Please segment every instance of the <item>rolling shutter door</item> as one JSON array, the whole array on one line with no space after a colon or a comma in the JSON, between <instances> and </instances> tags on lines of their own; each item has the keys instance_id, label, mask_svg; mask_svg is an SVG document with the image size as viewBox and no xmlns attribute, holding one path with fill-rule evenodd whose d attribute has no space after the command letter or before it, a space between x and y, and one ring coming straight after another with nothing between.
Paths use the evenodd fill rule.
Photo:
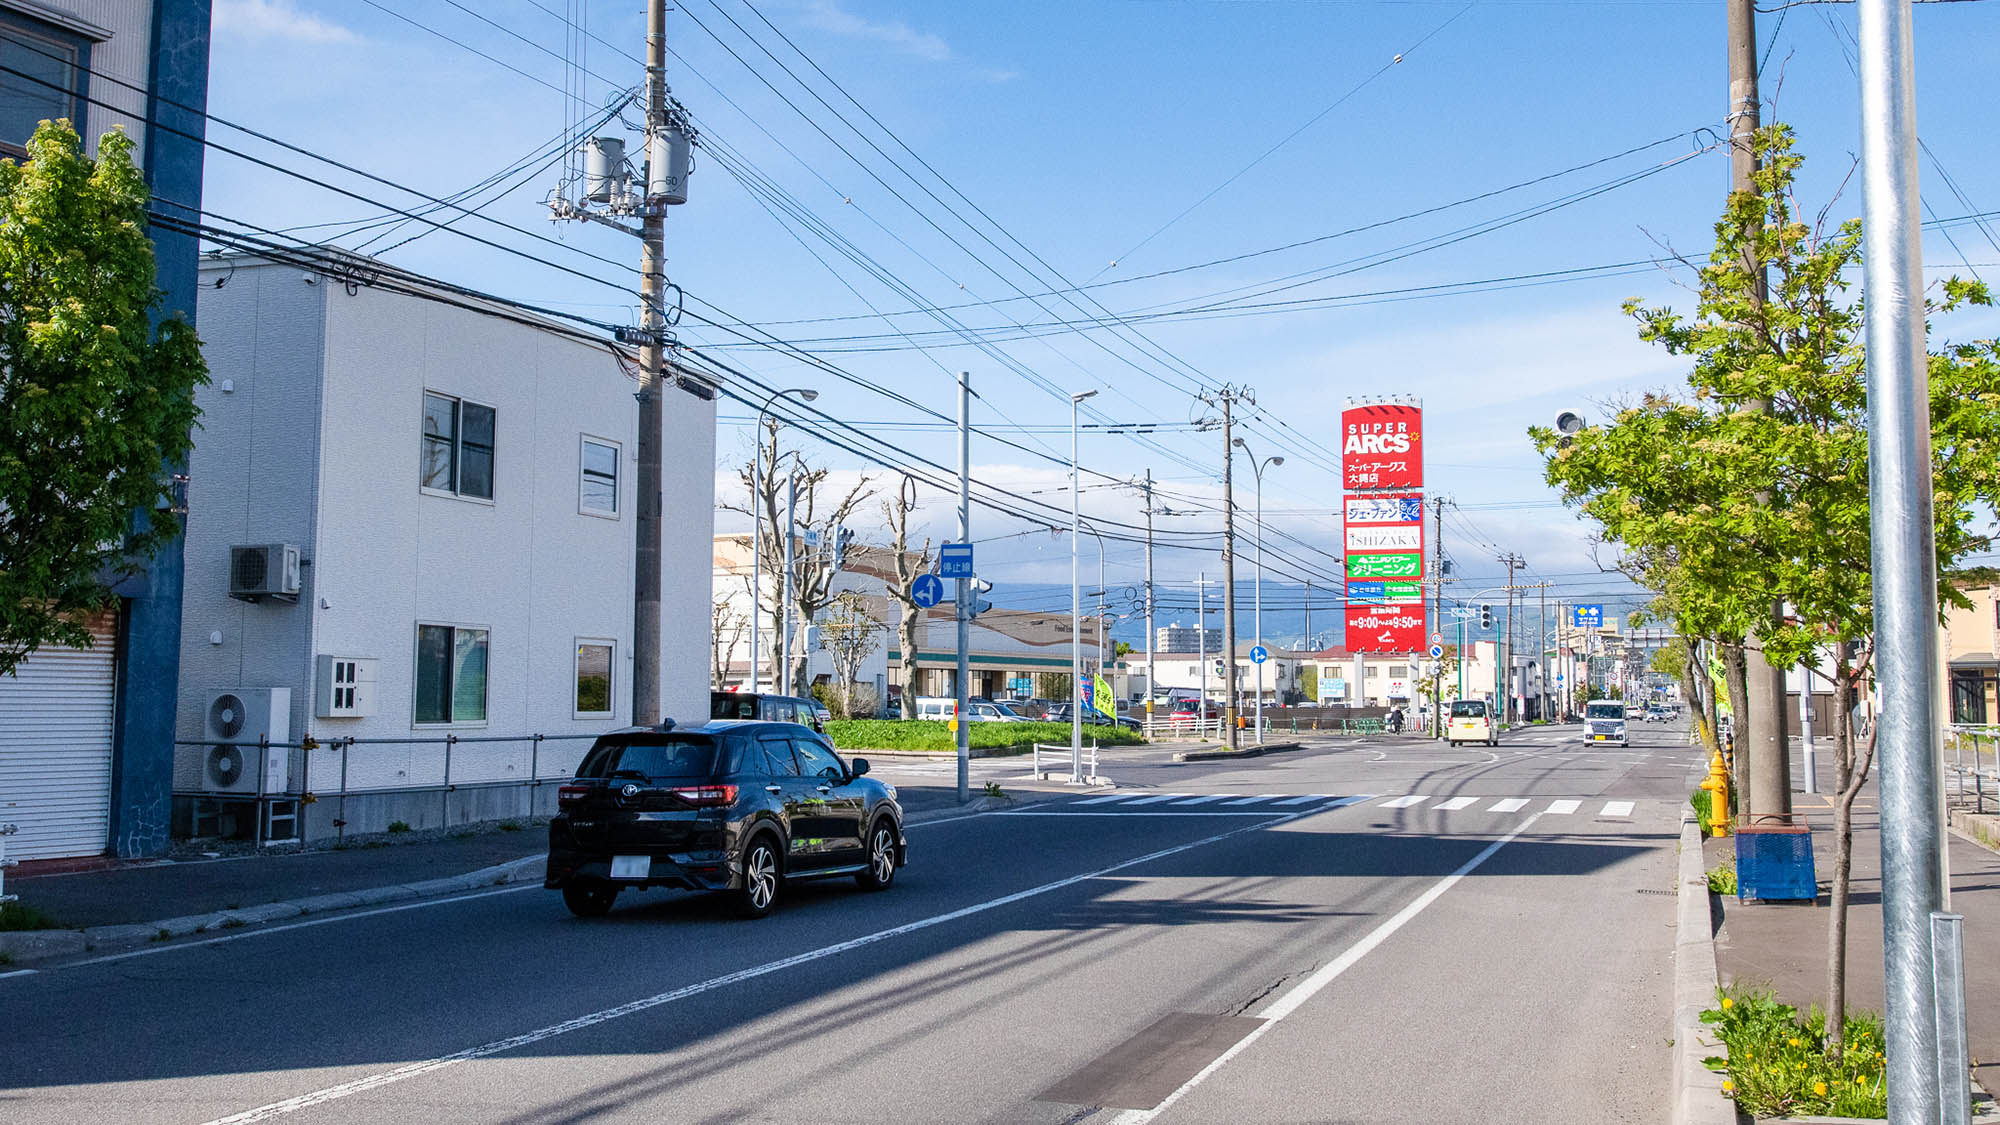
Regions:
<instances>
[{"instance_id":1,"label":"rolling shutter door","mask_svg":"<svg viewBox=\"0 0 2000 1125\"><path fill-rule=\"evenodd\" d=\"M0 676L0 823L16 823L19 832L7 840L8 859L35 859L95 855L107 849L115 676L115 617L107 612L87 622L95 644L88 651L52 646L37 650L17 666L15 677Z\"/></svg>"}]
</instances>

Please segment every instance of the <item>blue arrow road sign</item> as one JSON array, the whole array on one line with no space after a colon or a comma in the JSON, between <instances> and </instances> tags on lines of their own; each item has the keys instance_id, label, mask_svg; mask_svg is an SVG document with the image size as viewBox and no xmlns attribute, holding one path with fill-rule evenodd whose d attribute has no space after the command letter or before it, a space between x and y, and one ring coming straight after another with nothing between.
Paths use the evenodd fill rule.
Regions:
<instances>
[{"instance_id":1,"label":"blue arrow road sign","mask_svg":"<svg viewBox=\"0 0 2000 1125\"><path fill-rule=\"evenodd\" d=\"M944 578L974 578L973 545L969 543L944 543L939 548L939 559L938 576Z\"/></svg>"},{"instance_id":2,"label":"blue arrow road sign","mask_svg":"<svg viewBox=\"0 0 2000 1125\"><path fill-rule=\"evenodd\" d=\"M1250 654L1250 658L1253 664L1261 664L1267 661L1269 655L1268 650L1263 646L1259 645L1252 648Z\"/></svg>"},{"instance_id":3,"label":"blue arrow road sign","mask_svg":"<svg viewBox=\"0 0 2000 1125\"><path fill-rule=\"evenodd\" d=\"M911 596L917 605L924 608L934 607L945 599L945 587L943 582L938 576L931 574L920 574L912 583Z\"/></svg>"},{"instance_id":4,"label":"blue arrow road sign","mask_svg":"<svg viewBox=\"0 0 2000 1125\"><path fill-rule=\"evenodd\" d=\"M1573 627L1580 628L1598 628L1603 626L1603 604L1587 604L1573 606Z\"/></svg>"}]
</instances>

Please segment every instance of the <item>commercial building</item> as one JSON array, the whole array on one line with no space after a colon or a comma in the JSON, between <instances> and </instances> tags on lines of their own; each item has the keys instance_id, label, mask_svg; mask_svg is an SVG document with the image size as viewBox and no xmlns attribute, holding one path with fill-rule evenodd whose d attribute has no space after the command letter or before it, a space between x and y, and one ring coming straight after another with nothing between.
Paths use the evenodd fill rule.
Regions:
<instances>
[{"instance_id":1,"label":"commercial building","mask_svg":"<svg viewBox=\"0 0 2000 1125\"><path fill-rule=\"evenodd\" d=\"M1959 592L1972 602L1970 608L1947 607L1940 643L1948 681L1950 722L1961 724L1989 724L2000 720L2000 590L1990 586L1960 588Z\"/></svg>"},{"instance_id":2,"label":"commercial building","mask_svg":"<svg viewBox=\"0 0 2000 1125\"><path fill-rule=\"evenodd\" d=\"M1413 661L1408 655L1363 654L1337 648L1303 655L1313 672L1314 697L1321 705L1342 704L1359 707L1412 706L1429 696L1429 682L1426 676L1427 661ZM1491 641L1477 641L1467 646L1466 658L1460 663L1456 646L1445 646L1442 694L1446 699L1459 698L1494 699L1497 691L1498 645Z\"/></svg>"},{"instance_id":3,"label":"commercial building","mask_svg":"<svg viewBox=\"0 0 2000 1125\"><path fill-rule=\"evenodd\" d=\"M115 586L116 606L84 623L95 641L87 650L49 646L29 654L12 677L0 677L0 822L18 827L7 846L9 859L39 859L114 853L128 857L156 856L167 849L181 583L179 543L172 543L149 562L144 572ZM20 157L39 121L69 119L93 156L102 133L120 127L135 141L137 158L154 193L153 213L194 221L201 201L209 36L209 0L0 0L0 156ZM157 224L151 230L163 315L195 320L197 242L192 233Z\"/></svg>"},{"instance_id":4,"label":"commercial building","mask_svg":"<svg viewBox=\"0 0 2000 1125\"><path fill-rule=\"evenodd\" d=\"M1205 651L1211 654L1219 654L1223 647L1223 630L1219 628L1199 629L1195 627L1176 623L1155 628L1155 656L1161 654L1195 654Z\"/></svg>"},{"instance_id":5,"label":"commercial building","mask_svg":"<svg viewBox=\"0 0 2000 1125\"><path fill-rule=\"evenodd\" d=\"M192 464L173 808L177 832L285 839L382 830L397 820L416 828L552 809L554 780L570 774L593 736L629 723L632 681L637 425L635 370L606 343L508 308L492 306L365 259L330 258L306 266L232 256L203 264L203 334L212 383L198 394L203 416ZM666 386L661 654L663 714L685 723L706 720L714 429L712 400ZM259 754L260 735L280 750Z\"/></svg>"}]
</instances>

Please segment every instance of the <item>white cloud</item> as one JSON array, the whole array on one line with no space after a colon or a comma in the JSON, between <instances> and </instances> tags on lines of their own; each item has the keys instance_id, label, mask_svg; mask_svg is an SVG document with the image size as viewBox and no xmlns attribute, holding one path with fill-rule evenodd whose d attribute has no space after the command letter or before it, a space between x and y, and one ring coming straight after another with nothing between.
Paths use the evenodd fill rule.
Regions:
<instances>
[{"instance_id":1,"label":"white cloud","mask_svg":"<svg viewBox=\"0 0 2000 1125\"><path fill-rule=\"evenodd\" d=\"M899 21L873 21L847 11L832 0L813 0L804 7L811 26L834 34L883 42L905 53L934 62L950 61L954 56L950 46L940 36L915 30Z\"/></svg>"},{"instance_id":2,"label":"white cloud","mask_svg":"<svg viewBox=\"0 0 2000 1125\"><path fill-rule=\"evenodd\" d=\"M295 8L289 0L217 0L213 12L213 25L216 33L250 40L277 39L324 44L356 43L361 39L356 33L342 26Z\"/></svg>"}]
</instances>

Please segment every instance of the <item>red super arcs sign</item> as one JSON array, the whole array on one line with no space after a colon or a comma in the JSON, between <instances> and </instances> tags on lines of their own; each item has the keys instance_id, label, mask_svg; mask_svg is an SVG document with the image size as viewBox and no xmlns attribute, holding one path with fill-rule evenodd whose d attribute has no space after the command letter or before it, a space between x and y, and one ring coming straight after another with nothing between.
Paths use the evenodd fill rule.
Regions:
<instances>
[{"instance_id":1,"label":"red super arcs sign","mask_svg":"<svg viewBox=\"0 0 2000 1125\"><path fill-rule=\"evenodd\" d=\"M1398 404L1351 406L1342 413L1341 434L1343 486L1350 491L1399 490L1421 489L1423 482L1423 456L1420 407Z\"/></svg>"}]
</instances>

